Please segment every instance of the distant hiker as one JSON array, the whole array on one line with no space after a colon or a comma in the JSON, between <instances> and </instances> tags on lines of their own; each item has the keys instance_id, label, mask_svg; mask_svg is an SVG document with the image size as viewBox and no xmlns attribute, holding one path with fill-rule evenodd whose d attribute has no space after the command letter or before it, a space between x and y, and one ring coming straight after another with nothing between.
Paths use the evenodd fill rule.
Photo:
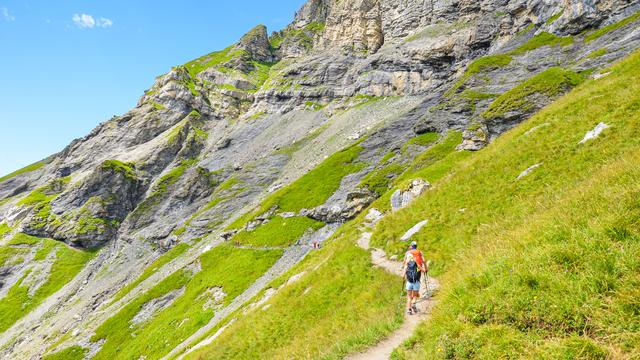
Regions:
<instances>
[{"instance_id":1,"label":"distant hiker","mask_svg":"<svg viewBox=\"0 0 640 360\"><path fill-rule=\"evenodd\" d=\"M407 313L410 315L417 313L416 301L419 299L421 282L421 274L428 271L422 252L417 249L417 244L414 240L410 246L410 248L405 255L403 266L403 273L406 281L407 299Z\"/></svg>"}]
</instances>

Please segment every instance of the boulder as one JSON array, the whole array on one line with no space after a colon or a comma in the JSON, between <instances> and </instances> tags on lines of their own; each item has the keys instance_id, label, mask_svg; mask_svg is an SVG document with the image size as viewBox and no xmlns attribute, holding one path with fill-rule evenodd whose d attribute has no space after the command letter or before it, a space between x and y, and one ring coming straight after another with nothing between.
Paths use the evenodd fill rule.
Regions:
<instances>
[{"instance_id":1,"label":"boulder","mask_svg":"<svg viewBox=\"0 0 640 360\"><path fill-rule=\"evenodd\" d=\"M598 137L599 137L602 132L610 127L610 126L603 122L600 122L594 129L586 133L586 134L583 139L579 144L583 144Z\"/></svg>"},{"instance_id":2,"label":"boulder","mask_svg":"<svg viewBox=\"0 0 640 360\"><path fill-rule=\"evenodd\" d=\"M536 169L543 165L542 163L538 163L528 168L521 173L519 175L516 180L520 180L525 177L527 176Z\"/></svg>"},{"instance_id":3,"label":"boulder","mask_svg":"<svg viewBox=\"0 0 640 360\"><path fill-rule=\"evenodd\" d=\"M488 130L485 125L481 125L475 129L468 129L463 132L463 142L455 148L460 151L477 151L482 149L488 144L489 140Z\"/></svg>"},{"instance_id":4,"label":"boulder","mask_svg":"<svg viewBox=\"0 0 640 360\"><path fill-rule=\"evenodd\" d=\"M374 224L381 220L384 216L379 210L375 208L371 208L365 217L365 218L369 223Z\"/></svg>"},{"instance_id":5,"label":"boulder","mask_svg":"<svg viewBox=\"0 0 640 360\"><path fill-rule=\"evenodd\" d=\"M416 179L412 180L408 187L404 190L396 190L392 196L391 201L392 210L396 211L403 208L407 206L431 187L430 183L422 179Z\"/></svg>"},{"instance_id":6,"label":"boulder","mask_svg":"<svg viewBox=\"0 0 640 360\"><path fill-rule=\"evenodd\" d=\"M324 205L315 208L304 212L306 216L310 217L310 218L328 223L343 222L354 218L373 202L377 197L375 193L366 189L355 189L347 195L346 203L342 204Z\"/></svg>"},{"instance_id":7,"label":"boulder","mask_svg":"<svg viewBox=\"0 0 640 360\"><path fill-rule=\"evenodd\" d=\"M410 229L401 237L401 241L406 241L410 240L413 236L419 232L422 228L428 224L428 220L424 220L415 225Z\"/></svg>"}]
</instances>

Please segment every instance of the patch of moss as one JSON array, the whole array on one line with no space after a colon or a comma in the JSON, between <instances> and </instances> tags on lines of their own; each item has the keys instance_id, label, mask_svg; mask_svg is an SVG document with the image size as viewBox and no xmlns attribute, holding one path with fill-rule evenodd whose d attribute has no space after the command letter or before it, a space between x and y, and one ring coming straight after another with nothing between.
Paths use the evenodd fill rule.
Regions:
<instances>
[{"instance_id":1,"label":"patch of moss","mask_svg":"<svg viewBox=\"0 0 640 360\"><path fill-rule=\"evenodd\" d=\"M553 23L563 15L564 11L564 9L555 14L546 21L545 24L549 25Z\"/></svg>"},{"instance_id":2,"label":"patch of moss","mask_svg":"<svg viewBox=\"0 0 640 360\"><path fill-rule=\"evenodd\" d=\"M58 220L51 212L51 201L57 197L66 187L70 181L69 177L52 180L49 184L48 184L31 192L31 193L17 203L18 206L27 206L32 208L35 213L31 226L36 229L46 226L50 222Z\"/></svg>"},{"instance_id":3,"label":"patch of moss","mask_svg":"<svg viewBox=\"0 0 640 360\"><path fill-rule=\"evenodd\" d=\"M184 66L188 71L191 76L194 77L201 72L211 67L219 65L227 62L235 58L239 58L245 55L246 51L240 49L236 49L234 45L229 47L223 50L214 52L197 59L187 63Z\"/></svg>"},{"instance_id":4,"label":"patch of moss","mask_svg":"<svg viewBox=\"0 0 640 360\"><path fill-rule=\"evenodd\" d=\"M389 186L392 182L394 178L401 174L406 169L406 165L395 163L391 164L375 170L369 173L363 178L358 187L366 188L377 193L380 196L389 190Z\"/></svg>"},{"instance_id":5,"label":"patch of moss","mask_svg":"<svg viewBox=\"0 0 640 360\"><path fill-rule=\"evenodd\" d=\"M283 41L287 40L301 45L308 50L313 47L313 41L316 36L324 30L326 25L324 23L316 22L312 22L300 29L293 29L285 30L282 34L272 38L270 42L273 48L275 49L279 48Z\"/></svg>"},{"instance_id":6,"label":"patch of moss","mask_svg":"<svg viewBox=\"0 0 640 360\"><path fill-rule=\"evenodd\" d=\"M439 139L439 134L434 132L428 132L423 134L422 134L412 138L403 146L403 150L406 150L410 146L414 145L424 147L432 144Z\"/></svg>"},{"instance_id":7,"label":"patch of moss","mask_svg":"<svg viewBox=\"0 0 640 360\"><path fill-rule=\"evenodd\" d=\"M160 111L165 110L167 110L167 108L163 105L154 101L149 101L149 105L150 103L154 108L155 109Z\"/></svg>"},{"instance_id":8,"label":"patch of moss","mask_svg":"<svg viewBox=\"0 0 640 360\"><path fill-rule=\"evenodd\" d=\"M146 199L139 204L132 215L143 213L148 211L159 203L172 186L176 184L182 177L186 171L196 163L195 158L190 160L183 160L180 164L169 171L158 180L153 186L152 191Z\"/></svg>"},{"instance_id":9,"label":"patch of moss","mask_svg":"<svg viewBox=\"0 0 640 360\"><path fill-rule=\"evenodd\" d=\"M600 48L602 49L599 49L590 53L587 57L587 59L592 59L600 57L605 55L608 53L608 49L604 48Z\"/></svg>"},{"instance_id":10,"label":"patch of moss","mask_svg":"<svg viewBox=\"0 0 640 360\"><path fill-rule=\"evenodd\" d=\"M107 160L102 163L101 168L106 171L112 171L124 175L127 179L136 180L138 179L135 169L135 163L127 163L117 160Z\"/></svg>"},{"instance_id":11,"label":"patch of moss","mask_svg":"<svg viewBox=\"0 0 640 360\"><path fill-rule=\"evenodd\" d=\"M530 101L528 97L534 94L541 94L549 98L553 98L569 90L584 81L583 77L574 72L560 68L555 67L547 70L527 80L521 84L508 91L496 99L482 115L484 119L489 120L497 118L510 111L517 110L526 111L532 108L533 104Z\"/></svg>"},{"instance_id":12,"label":"patch of moss","mask_svg":"<svg viewBox=\"0 0 640 360\"><path fill-rule=\"evenodd\" d=\"M27 248L19 248L3 246L0 246L0 267L9 266L19 263L23 261L20 257L27 254L31 250Z\"/></svg>"},{"instance_id":13,"label":"patch of moss","mask_svg":"<svg viewBox=\"0 0 640 360\"><path fill-rule=\"evenodd\" d=\"M12 231L12 228L8 225L5 223L0 223L0 238L3 238L4 236Z\"/></svg>"},{"instance_id":14,"label":"patch of moss","mask_svg":"<svg viewBox=\"0 0 640 360\"><path fill-rule=\"evenodd\" d=\"M606 26L594 31L586 36L585 35L584 41L588 43L597 39L606 34L616 30L640 19L640 12L636 12L636 13L616 23Z\"/></svg>"},{"instance_id":15,"label":"patch of moss","mask_svg":"<svg viewBox=\"0 0 640 360\"><path fill-rule=\"evenodd\" d=\"M395 157L396 155L396 153L392 151L391 151L387 153L386 153L380 161L381 164L383 164L387 162L391 159Z\"/></svg>"},{"instance_id":16,"label":"patch of moss","mask_svg":"<svg viewBox=\"0 0 640 360\"><path fill-rule=\"evenodd\" d=\"M32 246L37 244L41 242L42 239L35 237L22 233L17 233L8 243L8 245L30 245Z\"/></svg>"},{"instance_id":17,"label":"patch of moss","mask_svg":"<svg viewBox=\"0 0 640 360\"><path fill-rule=\"evenodd\" d=\"M44 356L42 360L83 360L88 352L88 349L81 347L76 345L65 349L60 351L59 352Z\"/></svg>"},{"instance_id":18,"label":"patch of moss","mask_svg":"<svg viewBox=\"0 0 640 360\"><path fill-rule=\"evenodd\" d=\"M327 106L316 102L311 101L307 101L306 103L305 101L305 108L312 111L318 111Z\"/></svg>"},{"instance_id":19,"label":"patch of moss","mask_svg":"<svg viewBox=\"0 0 640 360\"><path fill-rule=\"evenodd\" d=\"M529 51L531 51L544 46L567 46L573 44L574 38L570 36L564 37L560 37L546 32L542 32L536 35L524 44L509 53L509 54L514 55L519 55Z\"/></svg>"},{"instance_id":20,"label":"patch of moss","mask_svg":"<svg viewBox=\"0 0 640 360\"><path fill-rule=\"evenodd\" d=\"M507 54L499 54L495 55L490 55L482 57L470 63L467 67L464 74L445 94L446 97L450 97L455 94L462 85L475 74L507 66L512 62L513 58Z\"/></svg>"},{"instance_id":21,"label":"patch of moss","mask_svg":"<svg viewBox=\"0 0 640 360\"><path fill-rule=\"evenodd\" d=\"M8 180L20 175L38 170L44 166L46 164L45 161L40 161L35 163L34 163L16 171L2 177L0 177L0 183L1 183Z\"/></svg>"},{"instance_id":22,"label":"patch of moss","mask_svg":"<svg viewBox=\"0 0 640 360\"><path fill-rule=\"evenodd\" d=\"M284 218L277 216L266 224L262 225L251 231L241 231L232 238L232 242L237 242L243 245L252 246L292 246L307 230L317 230L323 227L324 223L310 219L306 217L300 217Z\"/></svg>"}]
</instances>

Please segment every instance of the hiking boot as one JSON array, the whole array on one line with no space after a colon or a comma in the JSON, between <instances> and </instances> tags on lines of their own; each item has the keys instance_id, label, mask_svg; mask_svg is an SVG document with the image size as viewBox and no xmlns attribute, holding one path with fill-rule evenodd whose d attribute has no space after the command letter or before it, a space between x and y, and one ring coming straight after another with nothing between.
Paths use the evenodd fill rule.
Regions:
<instances>
[{"instance_id":1,"label":"hiking boot","mask_svg":"<svg viewBox=\"0 0 640 360\"><path fill-rule=\"evenodd\" d=\"M413 304L411 309L414 313L418 313L418 310L416 305L414 304Z\"/></svg>"},{"instance_id":2,"label":"hiking boot","mask_svg":"<svg viewBox=\"0 0 640 360\"><path fill-rule=\"evenodd\" d=\"M412 309L408 309L407 311L407 315L413 315L413 313Z\"/></svg>"}]
</instances>

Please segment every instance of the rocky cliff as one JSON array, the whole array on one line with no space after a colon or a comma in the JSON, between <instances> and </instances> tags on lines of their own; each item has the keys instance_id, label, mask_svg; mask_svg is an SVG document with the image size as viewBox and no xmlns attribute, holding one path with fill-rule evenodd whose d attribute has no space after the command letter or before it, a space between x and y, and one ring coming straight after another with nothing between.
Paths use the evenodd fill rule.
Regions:
<instances>
[{"instance_id":1,"label":"rocky cliff","mask_svg":"<svg viewBox=\"0 0 640 360\"><path fill-rule=\"evenodd\" d=\"M388 189L388 185L439 137L455 132L462 134L459 151L477 151L609 64L631 53L640 43L636 14L640 7L638 1L398 0L310 0L302 7L289 27L269 35L265 26L257 26L235 44L176 67L160 76L132 110L105 122L35 168L0 181L0 223L7 229L1 233L6 249L23 248L2 265L0 277L3 297L29 278L47 275L37 261L21 252L38 252L37 239L19 246L10 242L18 235L61 242L78 249L98 252L78 273L20 317L4 326L0 341L4 355L22 358L37 357L45 349L76 341L98 354L103 343L91 337L98 326L136 297L180 268L197 267L199 253L225 242L241 243L244 236L289 219L302 229L289 231L294 238L279 245L293 256L272 277L278 276L302 258L307 250L299 250L313 239L326 238L341 223L350 220ZM125 297L115 298L120 288L133 282L157 257L182 245L189 248L135 286ZM285 198L296 190L305 194L288 203ZM341 171L320 172L330 166L346 169ZM55 256L40 261L55 263ZM34 281L33 292L43 283Z\"/></svg>"}]
</instances>

